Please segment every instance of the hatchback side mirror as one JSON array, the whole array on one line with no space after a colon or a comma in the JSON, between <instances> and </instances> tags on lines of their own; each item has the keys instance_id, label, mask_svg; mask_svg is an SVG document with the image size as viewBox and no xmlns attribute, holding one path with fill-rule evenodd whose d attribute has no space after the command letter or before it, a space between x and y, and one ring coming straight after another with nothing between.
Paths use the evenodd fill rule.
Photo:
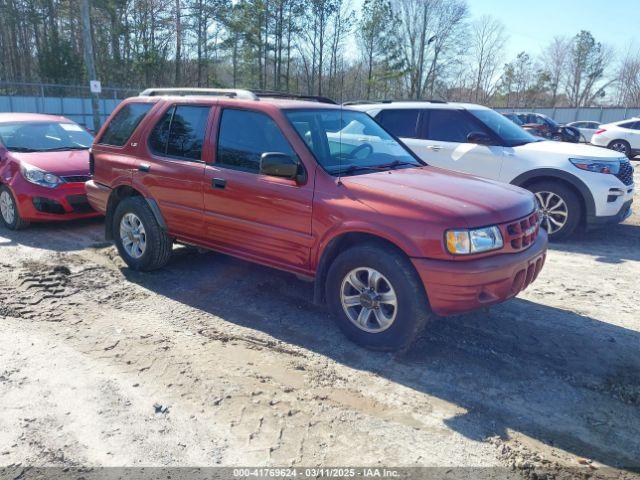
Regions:
<instances>
[{"instance_id":1,"label":"hatchback side mirror","mask_svg":"<svg viewBox=\"0 0 640 480\"><path fill-rule=\"evenodd\" d=\"M261 155L260 166L260 174L265 175L291 179L299 182L304 181L304 175L299 174L299 161L294 156L279 152L266 152Z\"/></svg>"},{"instance_id":2,"label":"hatchback side mirror","mask_svg":"<svg viewBox=\"0 0 640 480\"><path fill-rule=\"evenodd\" d=\"M467 135L467 142L482 145L486 145L490 146L495 144L494 140L488 135L482 132L472 132Z\"/></svg>"}]
</instances>

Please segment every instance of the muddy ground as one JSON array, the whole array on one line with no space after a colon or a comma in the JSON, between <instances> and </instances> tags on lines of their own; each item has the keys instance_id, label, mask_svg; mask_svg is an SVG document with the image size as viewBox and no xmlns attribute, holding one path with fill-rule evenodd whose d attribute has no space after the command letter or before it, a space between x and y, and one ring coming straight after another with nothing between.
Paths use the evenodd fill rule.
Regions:
<instances>
[{"instance_id":1,"label":"muddy ground","mask_svg":"<svg viewBox=\"0 0 640 480\"><path fill-rule=\"evenodd\" d=\"M0 231L0 464L17 476L36 466L373 466L506 467L516 478L573 477L579 475L635 477L640 470L640 216L636 215L623 224L552 246L546 266L537 282L517 298L487 311L435 321L411 350L400 355L368 352L346 341L325 311L311 305L311 285L285 274L217 254L177 248L169 267L145 275L128 270L110 245L105 244L100 220L63 225L35 225L23 232Z\"/></svg>"}]
</instances>

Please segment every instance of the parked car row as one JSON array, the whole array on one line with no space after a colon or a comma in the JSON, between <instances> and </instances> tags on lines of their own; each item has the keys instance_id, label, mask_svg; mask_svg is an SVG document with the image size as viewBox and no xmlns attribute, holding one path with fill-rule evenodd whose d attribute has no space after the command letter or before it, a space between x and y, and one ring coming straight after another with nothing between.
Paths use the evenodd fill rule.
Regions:
<instances>
[{"instance_id":1,"label":"parked car row","mask_svg":"<svg viewBox=\"0 0 640 480\"><path fill-rule=\"evenodd\" d=\"M60 117L0 116L0 222L14 230L32 221L105 215L105 232L129 267L143 272L163 267L170 259L173 243L195 245L287 271L314 283L314 301L327 304L344 333L356 343L373 349L394 350L407 346L434 315L450 316L502 302L518 294L536 279L546 260L547 236L565 238L578 226L622 221L629 213L633 191L633 167L619 152L547 141L537 138L490 109L474 105L433 102L389 102L339 106L324 99L235 90L152 89L122 102L93 140L75 124Z\"/></svg>"},{"instance_id":2,"label":"parked car row","mask_svg":"<svg viewBox=\"0 0 640 480\"><path fill-rule=\"evenodd\" d=\"M549 117L543 114L537 113L528 113L520 112L518 113L503 113L503 115L532 134L546 139L574 143L579 143L582 137L580 131L575 127L571 125L565 125L559 124Z\"/></svg>"}]
</instances>

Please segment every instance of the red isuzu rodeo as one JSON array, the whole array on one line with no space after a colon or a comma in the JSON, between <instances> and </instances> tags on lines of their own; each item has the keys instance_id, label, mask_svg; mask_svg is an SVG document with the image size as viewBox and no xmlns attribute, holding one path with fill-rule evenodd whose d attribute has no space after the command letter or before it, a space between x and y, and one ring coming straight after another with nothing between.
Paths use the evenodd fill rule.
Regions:
<instances>
[{"instance_id":1,"label":"red isuzu rodeo","mask_svg":"<svg viewBox=\"0 0 640 480\"><path fill-rule=\"evenodd\" d=\"M540 225L534 194L517 187L434 168L423 162L365 113L326 103L267 97L244 90L155 89L124 101L101 129L92 147L91 164L93 179L85 185L90 205L106 215L106 234L130 268L144 271L160 268L168 262L174 242L200 246L296 274L315 282L315 301L327 303L342 330L353 341L368 348L391 350L406 347L434 314L446 316L485 307L513 297L535 280L544 264L548 238Z\"/></svg>"}]
</instances>

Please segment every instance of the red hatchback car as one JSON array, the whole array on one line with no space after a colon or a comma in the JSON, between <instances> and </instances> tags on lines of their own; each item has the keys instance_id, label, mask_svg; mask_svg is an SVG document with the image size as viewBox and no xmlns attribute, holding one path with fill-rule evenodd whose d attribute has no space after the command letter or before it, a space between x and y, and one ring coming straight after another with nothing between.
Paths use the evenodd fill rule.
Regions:
<instances>
[{"instance_id":1,"label":"red hatchback car","mask_svg":"<svg viewBox=\"0 0 640 480\"><path fill-rule=\"evenodd\" d=\"M37 114L0 113L0 223L7 228L15 230L28 226L30 222L68 220L101 215L87 203L85 184L89 179L89 149L94 138L79 125L63 117Z\"/></svg>"},{"instance_id":2,"label":"red hatchback car","mask_svg":"<svg viewBox=\"0 0 640 480\"><path fill-rule=\"evenodd\" d=\"M510 299L534 281L543 266L547 245L547 234L540 229L535 197L524 189L428 166L365 113L327 104L259 97L248 91L209 91L221 97L178 95L182 92L159 90L124 101L99 132L93 147L93 179L86 184L89 202L106 216L106 238L114 239L121 256L132 269L149 270L162 267L169 259L174 242L201 246L283 270L314 282L316 302L327 302L344 333L355 342L374 349L396 349L408 345L433 314L452 315Z\"/></svg>"}]
</instances>

